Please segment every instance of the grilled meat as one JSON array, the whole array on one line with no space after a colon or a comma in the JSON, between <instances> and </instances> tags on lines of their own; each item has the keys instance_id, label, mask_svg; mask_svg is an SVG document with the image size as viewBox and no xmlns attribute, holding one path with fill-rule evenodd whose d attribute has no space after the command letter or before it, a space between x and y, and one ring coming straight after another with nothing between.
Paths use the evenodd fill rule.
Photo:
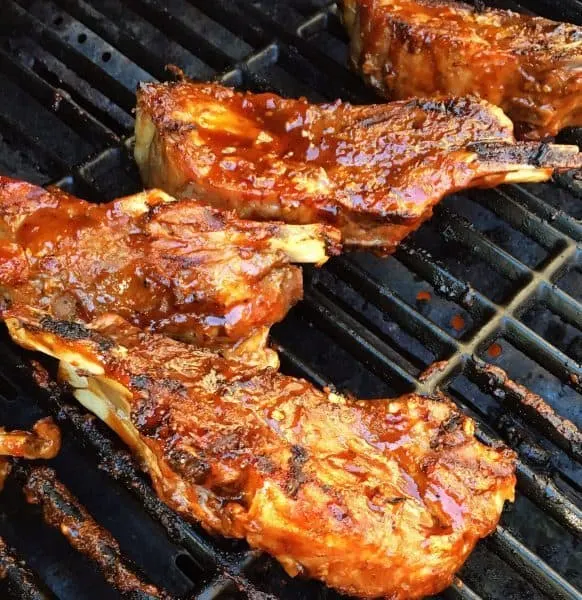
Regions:
<instances>
[{"instance_id":1,"label":"grilled meat","mask_svg":"<svg viewBox=\"0 0 582 600\"><path fill-rule=\"evenodd\" d=\"M22 457L28 459L50 459L55 457L60 450L61 440L60 430L50 417L38 421L34 424L32 432L17 430L7 431L0 426L0 456Z\"/></svg>"},{"instance_id":2,"label":"grilled meat","mask_svg":"<svg viewBox=\"0 0 582 600\"><path fill-rule=\"evenodd\" d=\"M182 515L199 522L210 532L247 540L251 546L274 554L290 575L303 574L320 579L338 590L363 597L416 598L437 592L447 586L477 541L495 528L505 500L514 499L514 453L506 449L485 447L474 438L474 423L443 397L428 399L411 394L394 400L358 401L318 390L305 381L237 361L157 335L138 331L117 316L104 315L87 327L77 327L28 309L6 314L8 329L16 343L61 358L60 375L70 383L78 400L105 421L131 447L149 473L159 496Z\"/></svg>"},{"instance_id":3,"label":"grilled meat","mask_svg":"<svg viewBox=\"0 0 582 600\"><path fill-rule=\"evenodd\" d=\"M452 0L343 0L341 12L351 39L351 63L376 90L389 99L400 99L419 96L475 94L501 107L516 124L518 135L523 138L538 139L555 135L564 127L582 125L582 27L509 11L477 7Z\"/></svg>"},{"instance_id":4,"label":"grilled meat","mask_svg":"<svg viewBox=\"0 0 582 600\"><path fill-rule=\"evenodd\" d=\"M278 219L294 223L330 223L341 228L345 244L372 247L388 252L432 214L433 207L445 194L471 187L489 187L506 182L546 181L554 171L582 166L582 157L575 146L545 145L514 142L512 123L500 109L485 102L466 98L431 100L413 100L373 106L352 106L339 101L326 105L311 105L305 100L287 100L272 94L239 93L219 85L181 82L168 84L142 84L138 92L135 157L147 187L158 187L178 197L196 194L218 207L234 209L240 217L251 219Z\"/></svg>"},{"instance_id":5,"label":"grilled meat","mask_svg":"<svg viewBox=\"0 0 582 600\"><path fill-rule=\"evenodd\" d=\"M32 432L20 430L7 431L0 426L0 491L4 490L5 482L12 469L12 460L8 457L16 457L30 459L52 459L58 454L61 444L61 435L60 430L50 417L41 419L34 424Z\"/></svg>"},{"instance_id":6,"label":"grilled meat","mask_svg":"<svg viewBox=\"0 0 582 600\"><path fill-rule=\"evenodd\" d=\"M279 223L249 223L191 200L177 202L162 192L153 190L101 205L90 204L56 189L47 190L25 183L0 177L0 289L9 305L22 304L42 308L57 318L84 321L108 311L114 311L138 326L201 344L206 344L277 365L277 355L264 349L269 327L284 317L290 307L302 297L302 272L289 261L322 263L327 259L326 251L335 252L340 233L328 226L291 226Z\"/></svg>"}]
</instances>

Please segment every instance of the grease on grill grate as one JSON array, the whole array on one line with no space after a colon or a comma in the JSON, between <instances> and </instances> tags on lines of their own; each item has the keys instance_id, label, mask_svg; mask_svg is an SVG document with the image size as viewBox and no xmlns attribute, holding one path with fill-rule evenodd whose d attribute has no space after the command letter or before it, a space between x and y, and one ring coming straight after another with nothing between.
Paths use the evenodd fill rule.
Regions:
<instances>
[{"instance_id":1,"label":"grease on grill grate","mask_svg":"<svg viewBox=\"0 0 582 600\"><path fill-rule=\"evenodd\" d=\"M581 265L578 244L582 239L582 189L579 181L567 174L548 184L512 186L447 198L430 221L387 260L356 252L331 261L324 270L307 272L306 301L273 331L285 371L367 397L444 388L479 424L479 437L488 444L503 440L519 452L518 497L491 539L479 545L453 586L442 595L451 598L579 598L582 587L582 469L580 465L582 304ZM332 2L324 0L251 1L155 0L4 0L0 22L0 171L41 184L53 181L81 196L98 202L138 190L140 183L129 152L136 81L169 78L164 65L172 62L193 78L211 78L256 91L269 89L288 96L306 95L313 100L373 101L374 95L345 67L346 41ZM179 518L160 502L130 456L110 432L44 378L45 391L32 381L29 355L10 344L2 334L0 421L8 427L26 428L50 412L60 423L65 435L62 453L52 464L60 481L78 498L78 514L91 517L113 535L109 548L136 563L147 579L173 596L204 598L337 598L320 584L288 579L274 561L248 550L244 543L215 539ZM19 486L9 482L0 502L0 566L5 577L0 587L17 597L36 598L119 598L119 593L97 573L91 560L74 552L66 541L25 505ZM548 17L582 20L575 0L543 1L535 4ZM563 136L579 143L580 132L570 131ZM500 0L497 5L516 7L512 0Z\"/></svg>"}]
</instances>

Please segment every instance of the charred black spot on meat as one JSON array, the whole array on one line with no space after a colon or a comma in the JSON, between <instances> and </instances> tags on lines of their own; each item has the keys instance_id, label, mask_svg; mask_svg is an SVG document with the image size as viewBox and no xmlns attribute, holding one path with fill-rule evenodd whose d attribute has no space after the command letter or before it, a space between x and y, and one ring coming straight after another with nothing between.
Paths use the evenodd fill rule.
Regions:
<instances>
[{"instance_id":1,"label":"charred black spot on meat","mask_svg":"<svg viewBox=\"0 0 582 600\"><path fill-rule=\"evenodd\" d=\"M165 128L169 131L177 133L180 132L186 132L193 131L198 129L197 125L192 123L188 123L181 121L172 120L168 119L164 123Z\"/></svg>"},{"instance_id":2,"label":"charred black spot on meat","mask_svg":"<svg viewBox=\"0 0 582 600\"><path fill-rule=\"evenodd\" d=\"M220 436L213 442L212 451L217 455L225 457L233 457L244 447L243 440L244 432L242 428Z\"/></svg>"},{"instance_id":3,"label":"charred black spot on meat","mask_svg":"<svg viewBox=\"0 0 582 600\"><path fill-rule=\"evenodd\" d=\"M48 332L70 340L76 340L91 339L92 334L93 332L83 325L79 323L69 321L54 319L49 316L44 316L40 322L42 329Z\"/></svg>"},{"instance_id":4,"label":"charred black spot on meat","mask_svg":"<svg viewBox=\"0 0 582 600\"><path fill-rule=\"evenodd\" d=\"M176 379L168 378L161 378L155 382L155 392L158 393L179 394L177 393L183 394L186 392L186 388L183 383Z\"/></svg>"},{"instance_id":5,"label":"charred black spot on meat","mask_svg":"<svg viewBox=\"0 0 582 600\"><path fill-rule=\"evenodd\" d=\"M59 337L70 340L89 340L97 343L101 351L108 351L114 347L114 342L108 338L102 336L81 324L76 322L55 319L49 316L44 316L40 321L40 325L43 331L51 333Z\"/></svg>"},{"instance_id":6,"label":"charred black spot on meat","mask_svg":"<svg viewBox=\"0 0 582 600\"><path fill-rule=\"evenodd\" d=\"M168 460L173 469L178 473L186 478L187 480L197 484L202 484L210 473L211 469L210 465L206 460L187 451L177 448L173 448L168 455Z\"/></svg>"},{"instance_id":7,"label":"charred black spot on meat","mask_svg":"<svg viewBox=\"0 0 582 600\"><path fill-rule=\"evenodd\" d=\"M303 469L303 467L308 458L308 454L304 447L303 447L296 444L291 447L291 456L289 460L289 478L287 482L286 491L288 495L292 498L296 497L301 485L307 481L307 477Z\"/></svg>"},{"instance_id":8,"label":"charred black spot on meat","mask_svg":"<svg viewBox=\"0 0 582 600\"><path fill-rule=\"evenodd\" d=\"M532 143L524 143L519 146L513 146L503 143L476 143L468 145L468 149L474 152L478 155L480 160L485 161L503 163L511 163L529 165L536 167L544 167L548 165L557 165L569 160L567 154L561 153L558 149L557 153L551 145L544 143L530 142Z\"/></svg>"},{"instance_id":9,"label":"charred black spot on meat","mask_svg":"<svg viewBox=\"0 0 582 600\"><path fill-rule=\"evenodd\" d=\"M259 471L264 474L269 475L273 473L276 469L276 465L271 459L266 456L260 456L256 459L255 463Z\"/></svg>"},{"instance_id":10,"label":"charred black spot on meat","mask_svg":"<svg viewBox=\"0 0 582 600\"><path fill-rule=\"evenodd\" d=\"M393 497L391 498L386 498L385 501L386 503L395 505L398 504L405 502L407 499L404 497Z\"/></svg>"},{"instance_id":11,"label":"charred black spot on meat","mask_svg":"<svg viewBox=\"0 0 582 600\"><path fill-rule=\"evenodd\" d=\"M137 393L144 392L144 398L146 394L151 394L154 398L158 396L164 396L170 394L183 394L186 390L185 386L179 381L175 379L163 378L156 380L145 374L140 374L130 376L130 385Z\"/></svg>"},{"instance_id":12,"label":"charred black spot on meat","mask_svg":"<svg viewBox=\"0 0 582 600\"><path fill-rule=\"evenodd\" d=\"M130 383L132 387L138 390L144 390L152 386L153 383L150 377L145 375L141 374L139 375L132 375L130 379Z\"/></svg>"},{"instance_id":13,"label":"charred black spot on meat","mask_svg":"<svg viewBox=\"0 0 582 600\"><path fill-rule=\"evenodd\" d=\"M454 431L458 429L462 424L464 419L462 414L458 413L453 413L441 426L442 430L449 433Z\"/></svg>"},{"instance_id":14,"label":"charred black spot on meat","mask_svg":"<svg viewBox=\"0 0 582 600\"><path fill-rule=\"evenodd\" d=\"M359 121L359 123L362 127L367 128L380 123L388 122L391 118L389 114L383 113L378 113L378 114L367 117Z\"/></svg>"},{"instance_id":15,"label":"charred black spot on meat","mask_svg":"<svg viewBox=\"0 0 582 600\"><path fill-rule=\"evenodd\" d=\"M440 449L444 447L448 447L455 446L459 441L459 433L462 437L462 427L464 420L462 413L454 412L442 423L441 423L436 434L430 442L430 448L434 450Z\"/></svg>"},{"instance_id":16,"label":"charred black spot on meat","mask_svg":"<svg viewBox=\"0 0 582 600\"><path fill-rule=\"evenodd\" d=\"M132 411L132 420L140 433L144 435L155 436L161 428L167 424L169 417L167 406L156 397L156 395L145 392L140 394L143 400Z\"/></svg>"},{"instance_id":17,"label":"charred black spot on meat","mask_svg":"<svg viewBox=\"0 0 582 600\"><path fill-rule=\"evenodd\" d=\"M445 109L444 103L436 101L414 98L405 103L407 107L413 109L420 109L424 111L441 112L446 112L446 107Z\"/></svg>"},{"instance_id":18,"label":"charred black spot on meat","mask_svg":"<svg viewBox=\"0 0 582 600\"><path fill-rule=\"evenodd\" d=\"M465 98L451 98L444 100L414 98L407 102L407 106L411 108L420 109L424 111L452 115L456 117L465 117L468 109L471 105L469 100Z\"/></svg>"},{"instance_id":19,"label":"charred black spot on meat","mask_svg":"<svg viewBox=\"0 0 582 600\"><path fill-rule=\"evenodd\" d=\"M8 295L0 294L0 314L9 309L10 309L13 303L11 298Z\"/></svg>"},{"instance_id":20,"label":"charred black spot on meat","mask_svg":"<svg viewBox=\"0 0 582 600\"><path fill-rule=\"evenodd\" d=\"M550 145L545 142L540 143L538 151L532 159L532 164L536 166L541 166L545 163L544 159L546 158L547 154L551 149Z\"/></svg>"},{"instance_id":21,"label":"charred black spot on meat","mask_svg":"<svg viewBox=\"0 0 582 600\"><path fill-rule=\"evenodd\" d=\"M411 37L412 30L409 24L403 21L396 19L392 19L391 24L395 39L404 44L410 41Z\"/></svg>"}]
</instances>

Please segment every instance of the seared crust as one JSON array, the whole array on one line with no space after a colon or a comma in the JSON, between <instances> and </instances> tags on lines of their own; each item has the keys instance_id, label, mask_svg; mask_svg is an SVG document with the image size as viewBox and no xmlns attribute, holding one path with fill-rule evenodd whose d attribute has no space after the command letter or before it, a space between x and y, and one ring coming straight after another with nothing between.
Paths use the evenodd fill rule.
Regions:
<instances>
[{"instance_id":1,"label":"seared crust","mask_svg":"<svg viewBox=\"0 0 582 600\"><path fill-rule=\"evenodd\" d=\"M136 325L200 344L228 348L251 338L245 349L264 342L266 329L284 317L290 307L302 297L302 279L300 269L289 264L291 253L299 259L324 261L328 252L336 252L339 232L323 227L295 228L279 223L250 223L237 219L233 214L211 208L191 199L178 202L161 191L153 190L101 205L90 204L56 189L48 190L0 176L0 288L8 304L24 304L40 308L61 319L87 321L100 314L113 310Z\"/></svg>"},{"instance_id":2,"label":"seared crust","mask_svg":"<svg viewBox=\"0 0 582 600\"><path fill-rule=\"evenodd\" d=\"M541 181L549 178L553 171L582 166L582 159L576 146L554 146L551 155L540 161L540 145L516 146L511 122L499 108L473 98L418 99L373 106L353 106L339 101L325 105L310 105L305 99L291 100L268 94L239 93L219 85L183 82L166 84L143 83L138 91L135 155L145 186L161 188L178 197L194 192L218 207L233 209L244 219L278 219L294 223L330 223L341 228L345 244L374 247L389 251L432 214L433 207L445 194L476 186L487 187L510 181ZM485 148L492 143L498 151L492 158Z\"/></svg>"},{"instance_id":3,"label":"seared crust","mask_svg":"<svg viewBox=\"0 0 582 600\"><path fill-rule=\"evenodd\" d=\"M247 539L251 546L271 552L291 575L304 573L344 592L363 597L416 598L435 593L447 586L479 538L489 534L496 526L505 500L513 500L515 456L509 449L485 447L474 438L474 423L445 398L426 398L410 395L393 400L359 401L316 389L305 381L225 359L166 338L135 331L117 317L105 317L71 336L67 323L51 320L31 310L8 315L7 324L16 342L61 358L61 374L73 385L77 398L114 428L140 457L162 499L185 516L199 521L209 532Z\"/></svg>"},{"instance_id":4,"label":"seared crust","mask_svg":"<svg viewBox=\"0 0 582 600\"><path fill-rule=\"evenodd\" d=\"M389 99L446 94L460 95L475 94L501 107L516 124L519 137L538 139L555 135L564 127L582 125L582 27L497 9L479 8L451 0L343 0L341 8L343 19L351 39L351 62L370 84Z\"/></svg>"}]
</instances>

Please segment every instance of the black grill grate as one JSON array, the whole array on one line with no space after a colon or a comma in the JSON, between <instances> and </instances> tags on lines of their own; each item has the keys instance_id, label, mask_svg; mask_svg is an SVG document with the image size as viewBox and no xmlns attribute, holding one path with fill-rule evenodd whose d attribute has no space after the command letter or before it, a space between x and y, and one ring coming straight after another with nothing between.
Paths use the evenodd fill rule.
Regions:
<instances>
[{"instance_id":1,"label":"black grill grate","mask_svg":"<svg viewBox=\"0 0 582 600\"><path fill-rule=\"evenodd\" d=\"M492 537L478 547L445 598L580 598L582 586L582 437L582 288L580 284L582 195L581 182L568 174L547 185L505 187L446 198L433 219L386 260L355 253L333 260L324 269L306 271L306 298L273 333L286 371L369 398L414 390L427 394L443 388L479 423L479 436L489 444L501 439L520 452L518 498ZM0 10L0 171L43 184L52 181L80 196L98 201L137 191L140 183L129 152L136 81L166 78L165 64L174 63L195 79L217 78L235 86L321 100L374 101L374 96L346 66L346 41L333 4L323 0L251 1L158 0L3 0ZM57 417L66 432L63 453L53 462L57 475L100 523L112 531L123 549L155 583L175 596L205 599L274 596L282 598L333 598L337 596L318 583L291 581L274 562L241 544L211 538L171 513L156 497L128 454L105 428L57 390L40 391L30 378L29 356L2 336L0 420L8 426L24 426L48 411ZM24 506L17 477L0 497L0 535L24 557L40 578L24 567L0 543L0 564L10 563L3 586L16 597L50 598L49 588L60 598L120 598L93 570L90 561L75 554L54 530L48 530L35 510ZM582 22L582 12L576 0L536 3L545 15ZM538 396L532 395L483 362L498 366ZM536 410L542 397L553 412ZM569 131L563 139L581 140L578 131ZM502 0L497 5L516 8L517 4ZM106 475L95 469L95 459Z\"/></svg>"}]
</instances>

